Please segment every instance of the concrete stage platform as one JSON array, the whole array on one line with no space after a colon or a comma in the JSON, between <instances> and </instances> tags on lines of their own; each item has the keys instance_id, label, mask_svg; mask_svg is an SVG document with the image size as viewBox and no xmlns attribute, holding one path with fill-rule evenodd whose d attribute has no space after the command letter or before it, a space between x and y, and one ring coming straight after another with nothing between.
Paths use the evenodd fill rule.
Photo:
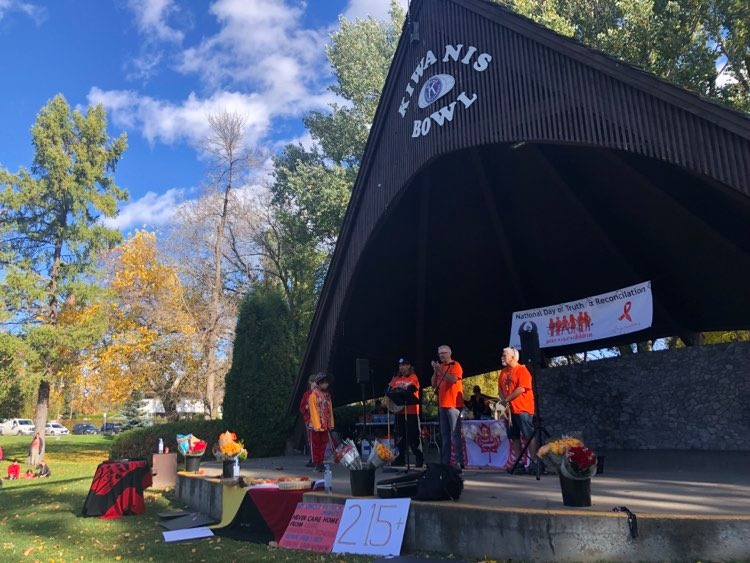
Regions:
<instances>
[{"instance_id":1,"label":"concrete stage platform","mask_svg":"<svg viewBox=\"0 0 750 563\"><path fill-rule=\"evenodd\" d=\"M543 475L539 481L529 475L510 475L504 472L469 468L464 471L465 489L459 502L412 502L404 543L404 551L440 552L467 559L562 560L750 560L750 452L660 451L602 451L605 458L604 473L592 479L592 507L570 508L563 505L557 475ZM320 476L305 466L307 456L280 457L243 461L242 474L250 477L273 477L299 475ZM348 470L334 465L334 494L330 496L316 492L305 494L305 500L312 502L344 502L350 493ZM625 506L638 516L638 538L631 537L626 514L612 512L613 507ZM220 471L218 464L202 464L208 476ZM395 476L379 470L375 480ZM188 502L187 494L181 494L178 481L178 497Z\"/></svg>"}]
</instances>

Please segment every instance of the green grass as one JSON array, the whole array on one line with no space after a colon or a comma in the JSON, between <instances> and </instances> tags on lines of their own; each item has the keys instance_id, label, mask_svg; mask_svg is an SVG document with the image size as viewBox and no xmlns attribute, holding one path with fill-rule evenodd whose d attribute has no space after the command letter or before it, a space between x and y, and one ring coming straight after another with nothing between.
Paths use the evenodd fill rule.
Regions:
<instances>
[{"instance_id":1,"label":"green grass","mask_svg":"<svg viewBox=\"0 0 750 563\"><path fill-rule=\"evenodd\" d=\"M172 491L146 490L146 514L111 520L81 517L81 511L97 465L107 458L112 438L96 435L68 436L58 438L48 437L46 458L52 471L51 479L6 481L0 491L0 561L58 562L79 561L209 561L213 562L254 561L365 562L373 558L356 556L323 555L270 548L266 546L216 537L208 539L165 544L156 513L184 508L174 501ZM27 450L32 438L1 436L0 441L6 459L0 465L0 475L5 476L10 459L18 458L24 473Z\"/></svg>"}]
</instances>

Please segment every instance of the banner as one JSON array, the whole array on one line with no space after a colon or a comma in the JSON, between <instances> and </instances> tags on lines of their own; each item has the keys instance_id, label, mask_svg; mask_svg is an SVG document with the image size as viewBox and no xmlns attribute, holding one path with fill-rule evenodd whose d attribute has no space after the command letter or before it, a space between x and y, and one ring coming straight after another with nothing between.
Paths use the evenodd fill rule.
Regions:
<instances>
[{"instance_id":1,"label":"banner","mask_svg":"<svg viewBox=\"0 0 750 563\"><path fill-rule=\"evenodd\" d=\"M651 327L653 315L653 301L650 281L606 293L570 302L528 310L513 312L510 336L510 346L520 348L520 330L529 330L532 325L537 327L540 348L569 345L613 337L642 330Z\"/></svg>"},{"instance_id":2,"label":"banner","mask_svg":"<svg viewBox=\"0 0 750 563\"><path fill-rule=\"evenodd\" d=\"M504 468L508 460L510 451L509 442L507 436L505 422L496 420L462 420L462 433L464 442L465 464L470 467L493 467L499 469Z\"/></svg>"}]
</instances>

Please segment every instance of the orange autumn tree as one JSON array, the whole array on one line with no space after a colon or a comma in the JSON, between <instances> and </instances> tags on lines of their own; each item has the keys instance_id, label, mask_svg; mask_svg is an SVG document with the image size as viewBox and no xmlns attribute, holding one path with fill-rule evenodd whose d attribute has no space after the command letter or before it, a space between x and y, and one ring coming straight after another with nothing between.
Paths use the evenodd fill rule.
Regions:
<instances>
[{"instance_id":1,"label":"orange autumn tree","mask_svg":"<svg viewBox=\"0 0 750 563\"><path fill-rule=\"evenodd\" d=\"M138 231L113 252L110 266L111 276L109 287L115 297L110 305L110 330L103 344L87 369L91 393L98 393L111 406L121 404L134 389L153 394L162 401L167 418L176 419L178 401L182 398L193 394L198 388L196 377L199 360L194 319L190 313L186 298L186 292L175 269L160 260L155 232Z\"/></svg>"}]
</instances>

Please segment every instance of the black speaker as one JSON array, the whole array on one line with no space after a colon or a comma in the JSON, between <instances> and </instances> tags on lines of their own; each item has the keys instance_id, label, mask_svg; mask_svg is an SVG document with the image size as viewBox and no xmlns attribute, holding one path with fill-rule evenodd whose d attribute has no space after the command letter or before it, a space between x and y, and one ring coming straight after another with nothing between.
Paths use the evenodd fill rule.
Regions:
<instances>
[{"instance_id":1,"label":"black speaker","mask_svg":"<svg viewBox=\"0 0 750 563\"><path fill-rule=\"evenodd\" d=\"M370 382L370 372L369 359L357 358L356 361L356 374L357 382L361 384Z\"/></svg>"},{"instance_id":2,"label":"black speaker","mask_svg":"<svg viewBox=\"0 0 750 563\"><path fill-rule=\"evenodd\" d=\"M527 365L531 362L539 365L541 358L538 330L535 323L530 321L523 322L518 331L520 339L521 347L522 363Z\"/></svg>"}]
</instances>

